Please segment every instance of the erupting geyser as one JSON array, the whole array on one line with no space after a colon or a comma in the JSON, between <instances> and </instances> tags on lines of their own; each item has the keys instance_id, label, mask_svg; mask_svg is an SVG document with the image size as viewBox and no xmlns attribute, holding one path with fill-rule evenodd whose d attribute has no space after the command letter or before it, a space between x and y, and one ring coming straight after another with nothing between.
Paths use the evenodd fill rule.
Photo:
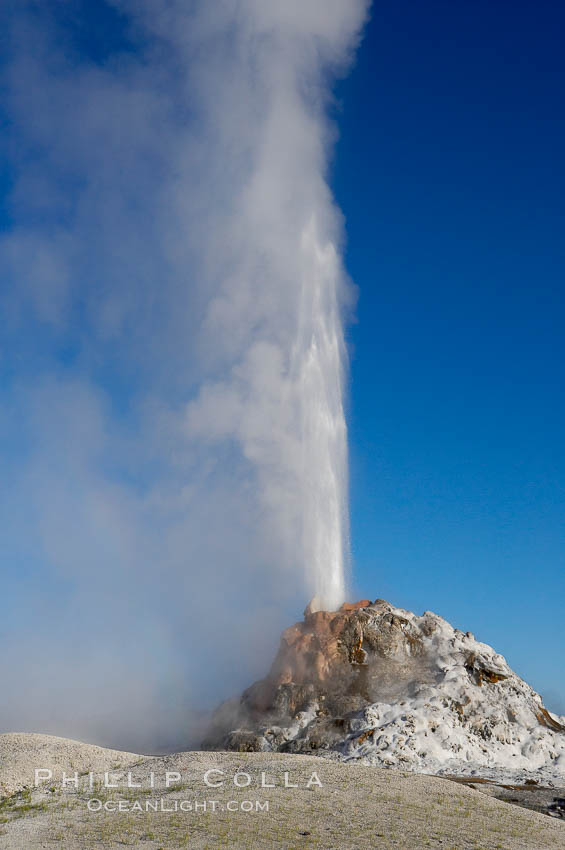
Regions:
<instances>
[{"instance_id":1,"label":"erupting geyser","mask_svg":"<svg viewBox=\"0 0 565 850\"><path fill-rule=\"evenodd\" d=\"M17 652L2 652L3 728L28 727L149 752L185 743L187 720L195 743L203 708L237 685L263 660L249 650L263 634L266 647L289 609L315 595L321 608L335 611L344 600L348 558L347 439L343 405L347 359L343 327L352 298L342 259L344 227L327 179L335 134L331 114L333 82L349 69L368 13L369 0L113 0L104 4L104 21L115 21L117 36L86 47L74 16L48 8L65 4L7 3L14 8L13 47L5 67L14 182L9 194L22 200L6 233L0 233L0 277L16 320L13 328L41 365L36 379L14 370L22 389L8 406L9 433L14 435L12 496L6 522L14 564L31 559L50 589L69 579L76 605L54 590L31 632L14 620L9 644L39 655L32 666L14 663ZM34 150L34 179L30 187L26 157ZM133 659L127 636L139 639ZM97 625L102 615L106 624L102 641ZM211 599L217 626L209 628ZM104 704L90 698L103 689ZM50 633L49 647L36 637Z\"/></svg>"},{"instance_id":2,"label":"erupting geyser","mask_svg":"<svg viewBox=\"0 0 565 850\"><path fill-rule=\"evenodd\" d=\"M321 230L313 199L303 210L303 223L279 219L279 210L271 211L292 256L268 258L271 278L264 281L270 300L278 302L277 310L261 316L262 328L243 340L243 348L228 380L204 385L197 399L188 406L188 421L191 431L204 439L237 439L258 483L258 496L273 549L292 568L306 570L306 589L317 596L320 606L332 611L342 603L345 593L345 565L348 553L347 474L347 438L343 404L344 363L346 359L340 305L344 276L334 241ZM328 197L326 213L334 214ZM211 310L219 309L215 301Z\"/></svg>"},{"instance_id":3,"label":"erupting geyser","mask_svg":"<svg viewBox=\"0 0 565 850\"><path fill-rule=\"evenodd\" d=\"M256 499L261 531L267 541L265 560L289 574L294 570L310 595L317 594L323 607L332 611L344 600L348 547L346 430L343 407L345 351L342 322L349 287L341 260L342 222L326 180L329 133L326 112L332 76L349 59L367 10L366 0L335 0L328 15L327 4L254 4L250 0L241 6L251 14L236 17L237 37L222 54L223 101L238 102L249 115L247 120L230 106L218 122L218 104L211 99L211 131L223 181L218 190L225 203L211 220L219 255L206 256L206 274L214 287L203 325L207 338L219 341L209 372L187 412L188 435L208 441L222 441L238 450L244 464L241 475Z\"/></svg>"},{"instance_id":4,"label":"erupting geyser","mask_svg":"<svg viewBox=\"0 0 565 850\"><path fill-rule=\"evenodd\" d=\"M294 388L302 442L303 462L302 486L304 555L312 592L316 594L321 606L331 609L338 607L345 598L344 564L347 557L347 440L342 398L344 348L338 299L341 269L333 244L321 245L314 224L306 229L302 239L303 273L297 341L293 355Z\"/></svg>"}]
</instances>

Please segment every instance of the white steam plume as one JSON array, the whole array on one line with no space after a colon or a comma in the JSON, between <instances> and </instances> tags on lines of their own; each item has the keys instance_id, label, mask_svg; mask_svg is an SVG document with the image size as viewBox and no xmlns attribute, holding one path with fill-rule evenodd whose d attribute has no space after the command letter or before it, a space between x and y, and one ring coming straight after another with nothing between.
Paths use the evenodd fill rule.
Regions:
<instances>
[{"instance_id":1,"label":"white steam plume","mask_svg":"<svg viewBox=\"0 0 565 850\"><path fill-rule=\"evenodd\" d=\"M338 251L341 223L325 181L329 138L324 114L328 96L328 75L347 60L365 12L365 2L247 2L201 7L199 16L177 21L181 33L205 33L212 50L205 55L206 79L201 82L201 114L228 187L219 186L226 217L213 215L209 225L213 242L221 246L218 259L208 257L207 274L218 285L204 312L204 332L211 340L223 340L226 348L218 379L208 376L187 412L188 435L208 441L235 440L255 471L263 523L283 565L304 572L309 593L316 594L321 605L332 609L344 600L348 551L346 430L343 407L344 350L342 316L346 285ZM213 66L219 52L220 72ZM231 42L225 42L228 22Z\"/></svg>"},{"instance_id":2,"label":"white steam plume","mask_svg":"<svg viewBox=\"0 0 565 850\"><path fill-rule=\"evenodd\" d=\"M305 570L308 588L331 610L344 599L344 562L347 552L347 455L343 400L344 348L340 304L343 276L335 246L336 216L309 146L320 141L318 134L305 139L285 128L297 126L297 119L309 115L292 87L295 102L291 106L287 80L281 90L271 91L262 121L256 123L252 167L236 205L238 216L216 237L236 246L228 277L207 308L204 325L210 338L234 340L227 376L206 381L186 410L188 435L208 441L235 439L255 471L263 521L279 558L294 570ZM305 168L313 170L306 185L300 183Z\"/></svg>"},{"instance_id":3,"label":"white steam plume","mask_svg":"<svg viewBox=\"0 0 565 850\"><path fill-rule=\"evenodd\" d=\"M341 261L342 222L325 179L334 132L327 118L332 79L347 68L367 12L367 0L112 0L130 50L119 44L88 58L74 44L83 0L60 7L68 16L31 1L6 4L0 21L15 47L3 69L9 125L6 150L13 178L9 196L11 225L0 239L3 308L8 319L0 364L7 363L7 387L0 431L6 451L3 543L14 570L12 617L5 621L0 671L10 696L0 718L3 729L25 726L139 749L193 740L196 711L263 673L281 628L308 593L332 608L344 599L348 552L346 431L343 411L345 352L341 319L351 297ZM31 629L24 628L16 612L31 605ZM27 651L35 658L30 668L10 661Z\"/></svg>"}]
</instances>

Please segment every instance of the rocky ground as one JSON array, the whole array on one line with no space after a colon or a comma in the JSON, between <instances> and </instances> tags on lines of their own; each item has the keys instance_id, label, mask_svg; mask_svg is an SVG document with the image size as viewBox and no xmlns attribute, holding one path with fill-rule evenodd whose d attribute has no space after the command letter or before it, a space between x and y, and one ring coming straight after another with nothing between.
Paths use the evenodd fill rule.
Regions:
<instances>
[{"instance_id":1,"label":"rocky ground","mask_svg":"<svg viewBox=\"0 0 565 850\"><path fill-rule=\"evenodd\" d=\"M0 850L37 850L56 846L69 850L134 847L144 850L229 847L244 850L283 848L316 848L330 850L449 848L455 850L556 850L565 847L565 822L537 811L508 804L495 798L502 792L542 805L542 795L561 795L558 789L512 790L476 781L472 787L450 779L326 760L310 756L274 753L190 752L151 758L106 750L47 736L0 736L0 782L7 788L14 783L24 789L0 799ZM35 789L34 772L36 768L52 769L52 776ZM62 787L62 772L77 783ZM118 787L104 787L104 771L108 771L108 783Z\"/></svg>"}]
</instances>

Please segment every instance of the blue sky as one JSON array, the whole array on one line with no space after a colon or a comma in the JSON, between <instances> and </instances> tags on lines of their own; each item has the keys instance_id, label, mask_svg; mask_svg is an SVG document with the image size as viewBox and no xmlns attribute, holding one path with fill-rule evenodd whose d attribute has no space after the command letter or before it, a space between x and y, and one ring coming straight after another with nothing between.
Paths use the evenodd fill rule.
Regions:
<instances>
[{"instance_id":1,"label":"blue sky","mask_svg":"<svg viewBox=\"0 0 565 850\"><path fill-rule=\"evenodd\" d=\"M562 48L565 12L559 3L376 3L354 71L338 88L340 137L333 169L333 186L347 221L347 268L359 288L358 323L350 329L352 372L350 409L351 513L356 587L360 596L381 596L412 610L432 609L496 647L520 673L564 713L565 699L562 664L565 635L565 445L565 367L564 110L565 63Z\"/></svg>"},{"instance_id":2,"label":"blue sky","mask_svg":"<svg viewBox=\"0 0 565 850\"><path fill-rule=\"evenodd\" d=\"M258 334L290 347L284 317L293 315L305 216L316 209L324 246L341 236L324 183L326 175L346 222L346 268L359 291L355 321L346 329L351 365L348 411L354 597L381 597L419 613L430 608L493 646L545 697L549 708L565 714L563 598L565 589L564 317L563 12L556 3L375 3L352 72L338 83L331 112L339 133L328 173L322 105L327 68L346 57L362 24L365 0L289 0L285 3L104 0L9 1L0 10L2 95L0 161L0 305L4 318L0 343L0 534L3 585L0 670L8 695L0 729L31 728L137 750L197 741L201 708L240 690L268 669L281 630L300 615L309 589L294 533L302 508L295 481L275 489L298 464L279 450L297 436L280 400L276 356L252 357ZM261 441L283 419L279 444ZM260 457L252 477L248 457Z\"/></svg>"}]
</instances>

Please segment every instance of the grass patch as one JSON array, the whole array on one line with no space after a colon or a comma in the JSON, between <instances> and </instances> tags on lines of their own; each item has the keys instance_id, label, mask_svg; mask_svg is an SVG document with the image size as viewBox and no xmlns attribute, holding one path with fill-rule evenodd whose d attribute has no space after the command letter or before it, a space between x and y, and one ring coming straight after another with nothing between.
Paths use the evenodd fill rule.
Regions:
<instances>
[{"instance_id":1,"label":"grass patch","mask_svg":"<svg viewBox=\"0 0 565 850\"><path fill-rule=\"evenodd\" d=\"M34 815L47 810L48 806L46 802L34 803L31 802L31 793L29 789L25 789L0 801L0 823L8 823L16 819L29 815Z\"/></svg>"}]
</instances>

